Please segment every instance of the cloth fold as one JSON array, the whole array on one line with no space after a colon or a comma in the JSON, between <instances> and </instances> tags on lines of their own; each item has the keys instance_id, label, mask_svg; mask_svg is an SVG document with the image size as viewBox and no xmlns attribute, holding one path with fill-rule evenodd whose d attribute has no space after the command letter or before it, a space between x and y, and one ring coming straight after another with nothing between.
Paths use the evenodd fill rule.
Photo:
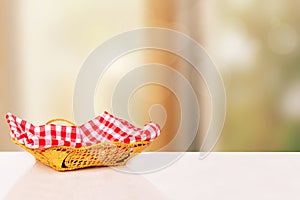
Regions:
<instances>
[{"instance_id":1,"label":"cloth fold","mask_svg":"<svg viewBox=\"0 0 300 200\"><path fill-rule=\"evenodd\" d=\"M32 149L41 148L46 148L56 146L69 146L77 148L84 146L88 146L102 142L120 142L129 143L143 141L152 141L160 135L160 129L159 125L151 121L142 128L138 128L126 121L122 119L117 118L105 111L95 118L79 126L65 126L52 124L36 126L25 120L21 119L10 113L9 112L6 116L7 121L11 130L10 136L27 147Z\"/></svg>"}]
</instances>

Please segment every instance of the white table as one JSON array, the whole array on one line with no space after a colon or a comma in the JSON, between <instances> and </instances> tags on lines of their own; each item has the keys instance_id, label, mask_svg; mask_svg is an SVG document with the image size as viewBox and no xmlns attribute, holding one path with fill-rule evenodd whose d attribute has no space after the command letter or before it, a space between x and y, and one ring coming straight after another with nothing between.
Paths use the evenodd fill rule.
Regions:
<instances>
[{"instance_id":1,"label":"white table","mask_svg":"<svg viewBox=\"0 0 300 200\"><path fill-rule=\"evenodd\" d=\"M213 153L204 160L198 160L199 153L187 153L179 160L172 165L162 170L152 173L137 175L122 173L110 168L92 168L69 172L57 172L46 166L34 160L30 154L23 152L0 152L1 162L0 169L0 199L40 199L44 200L51 199L82 199L86 200L91 199L190 199L251 200L299 199L300 195L300 153ZM173 153L156 153L158 157ZM145 152L139 156L146 156Z\"/></svg>"}]
</instances>

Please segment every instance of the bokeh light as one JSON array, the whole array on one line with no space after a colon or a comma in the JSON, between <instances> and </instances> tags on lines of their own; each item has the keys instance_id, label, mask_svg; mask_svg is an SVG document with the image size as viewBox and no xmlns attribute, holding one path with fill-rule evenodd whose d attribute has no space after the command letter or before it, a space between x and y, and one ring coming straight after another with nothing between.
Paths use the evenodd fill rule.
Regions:
<instances>
[{"instance_id":1,"label":"bokeh light","mask_svg":"<svg viewBox=\"0 0 300 200\"><path fill-rule=\"evenodd\" d=\"M91 0L86 1L54 0L35 1L31 0L2 0L0 4L0 88L1 95L0 112L0 150L19 150L10 140L8 127L4 117L6 112L12 112L37 124L41 124L52 118L59 117L73 120L73 93L76 77L83 62L92 50L104 41L119 33L143 27L152 26L174 29L189 35L203 45L221 72L227 92L227 115L222 135L214 151L300 151L300 11L300 0L209 0L197 1L174 0L170 1L134 0L129 1ZM160 52L141 51L129 54L119 59L102 79L96 92L95 101L102 99L104 104L94 104L95 111L99 113L108 107L112 87L123 74L146 61L153 61L170 66L184 74L200 92L196 95L201 98L202 133L206 130L209 122L209 101L205 85L200 77L195 77L193 71L185 70L188 64L175 56ZM145 88L139 92L138 90L130 101L130 108L139 108L142 113L144 106L137 105L135 101L152 102L154 97L169 106L166 112L173 112L177 117L176 100L163 88ZM146 120L141 113L135 112L131 114L136 124L142 124ZM203 137L201 133L189 150L194 151L199 150ZM172 122L167 122L169 131L176 131L178 120L175 116ZM171 139L167 138L160 141L159 147ZM157 90L157 95L153 97L152 92Z\"/></svg>"}]
</instances>

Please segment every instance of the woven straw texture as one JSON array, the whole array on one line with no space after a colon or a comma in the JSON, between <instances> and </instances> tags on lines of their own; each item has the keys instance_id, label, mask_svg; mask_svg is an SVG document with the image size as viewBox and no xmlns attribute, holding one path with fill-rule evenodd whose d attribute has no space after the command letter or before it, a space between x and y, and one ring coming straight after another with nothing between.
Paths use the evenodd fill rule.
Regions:
<instances>
[{"instance_id":1,"label":"woven straw texture","mask_svg":"<svg viewBox=\"0 0 300 200\"><path fill-rule=\"evenodd\" d=\"M64 146L52 147L48 148L30 149L19 143L16 140L12 139L15 143L30 153L39 161L48 166L49 166L58 171L63 171L74 170L82 168L90 167L109 166L120 166L125 165L128 160L141 152L148 146L150 142L137 142L129 144L113 142L112 143L106 142L96 144L92 146L76 148Z\"/></svg>"}]
</instances>

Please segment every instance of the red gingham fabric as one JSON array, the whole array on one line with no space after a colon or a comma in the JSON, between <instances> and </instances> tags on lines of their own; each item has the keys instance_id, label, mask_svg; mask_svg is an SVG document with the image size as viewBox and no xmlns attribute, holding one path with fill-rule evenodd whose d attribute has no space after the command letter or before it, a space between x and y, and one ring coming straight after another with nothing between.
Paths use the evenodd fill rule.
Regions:
<instances>
[{"instance_id":1,"label":"red gingham fabric","mask_svg":"<svg viewBox=\"0 0 300 200\"><path fill-rule=\"evenodd\" d=\"M42 147L45 148L55 146L62 146L81 147L82 145L81 141L82 141L81 137L78 133L78 128L75 126L60 126L52 124L47 125L35 126L28 122L17 117L10 113L9 112L6 116L7 121L11 130L11 137L27 147L33 149Z\"/></svg>"},{"instance_id":2,"label":"red gingham fabric","mask_svg":"<svg viewBox=\"0 0 300 200\"><path fill-rule=\"evenodd\" d=\"M23 144L27 147L32 149L39 148L46 148L56 146L69 146L74 147L89 146L101 142L121 142L128 143L142 141L153 141L160 133L160 128L158 124L151 122L145 125L143 129L136 127L124 120L116 118L107 112L103 112L101 115L90 121L80 126L64 126L51 124L47 125L36 126L9 113L6 115L7 121L11 130L11 137Z\"/></svg>"},{"instance_id":3,"label":"red gingham fabric","mask_svg":"<svg viewBox=\"0 0 300 200\"><path fill-rule=\"evenodd\" d=\"M128 143L142 141L152 141L159 136L160 132L160 128L158 124L151 122L145 125L143 129L138 128L126 121L115 117L108 113L109 112L105 112L96 118L80 126L80 132L82 136L82 140L83 146L87 146L101 142L106 141L117 142L121 142Z\"/></svg>"}]
</instances>

